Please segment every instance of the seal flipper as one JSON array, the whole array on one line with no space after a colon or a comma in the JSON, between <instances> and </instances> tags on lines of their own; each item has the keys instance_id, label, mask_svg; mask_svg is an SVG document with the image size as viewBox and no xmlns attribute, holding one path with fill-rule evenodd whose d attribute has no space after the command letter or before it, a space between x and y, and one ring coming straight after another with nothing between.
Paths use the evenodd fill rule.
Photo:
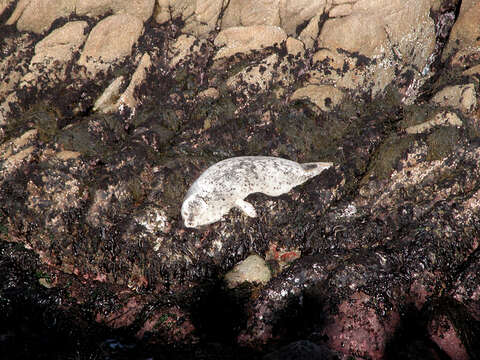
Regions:
<instances>
[{"instance_id":1,"label":"seal flipper","mask_svg":"<svg viewBox=\"0 0 480 360\"><path fill-rule=\"evenodd\" d=\"M241 199L239 199L235 202L235 206L242 211L248 216L251 217L257 217L257 214L255 209L252 204Z\"/></svg>"},{"instance_id":2,"label":"seal flipper","mask_svg":"<svg viewBox=\"0 0 480 360\"><path fill-rule=\"evenodd\" d=\"M308 176L313 177L319 174L323 171L329 168L334 164L330 162L313 162L311 163L303 163L299 165L303 168L303 169Z\"/></svg>"}]
</instances>

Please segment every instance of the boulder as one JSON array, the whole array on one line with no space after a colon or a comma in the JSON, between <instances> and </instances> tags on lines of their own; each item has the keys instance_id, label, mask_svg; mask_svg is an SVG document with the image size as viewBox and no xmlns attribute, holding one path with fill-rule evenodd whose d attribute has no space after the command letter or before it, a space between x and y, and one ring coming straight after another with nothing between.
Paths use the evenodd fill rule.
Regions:
<instances>
[{"instance_id":1,"label":"boulder","mask_svg":"<svg viewBox=\"0 0 480 360\"><path fill-rule=\"evenodd\" d=\"M143 29L143 22L133 15L112 15L100 21L91 31L87 39L79 60L77 65L84 65L89 73L94 74L101 70L105 71L114 63L122 60L130 54L134 45L142 33Z\"/></svg>"}]
</instances>

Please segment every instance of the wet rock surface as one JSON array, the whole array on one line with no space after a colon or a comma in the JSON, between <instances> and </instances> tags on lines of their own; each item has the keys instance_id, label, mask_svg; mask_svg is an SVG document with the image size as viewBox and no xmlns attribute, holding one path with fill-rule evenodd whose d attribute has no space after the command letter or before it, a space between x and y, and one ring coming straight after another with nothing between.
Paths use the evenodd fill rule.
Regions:
<instances>
[{"instance_id":1,"label":"wet rock surface","mask_svg":"<svg viewBox=\"0 0 480 360\"><path fill-rule=\"evenodd\" d=\"M480 256L480 116L478 100L480 74L476 18L480 4L476 1L432 1L383 3L378 1L269 1L249 2L257 11L248 11L237 1L156 1L46 2L20 0L0 2L0 112L0 350L11 358L166 358L363 359L480 359ZM235 209L216 223L197 229L184 228L179 210L189 185L209 166L225 158L247 155L279 156L299 162L332 161L335 166L280 197L252 194L247 198L259 215L250 219ZM247 258L260 260L263 278L253 272L230 288L224 276Z\"/></svg>"}]
</instances>

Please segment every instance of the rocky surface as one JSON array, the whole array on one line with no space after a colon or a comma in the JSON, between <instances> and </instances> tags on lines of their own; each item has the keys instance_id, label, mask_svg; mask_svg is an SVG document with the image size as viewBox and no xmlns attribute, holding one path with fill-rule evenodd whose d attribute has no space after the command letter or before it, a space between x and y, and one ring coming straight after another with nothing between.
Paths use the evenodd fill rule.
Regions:
<instances>
[{"instance_id":1,"label":"rocky surface","mask_svg":"<svg viewBox=\"0 0 480 360\"><path fill-rule=\"evenodd\" d=\"M0 236L0 348L12 358L72 358L168 358L291 359L297 355L313 359L480 359L480 256L480 133L478 17L480 2L447 0L397 1L274 1L121 0L79 1L0 0ZM197 230L184 228L179 210L186 190L204 169L224 158L245 155L272 155L301 162L332 161L335 166L277 199L256 193L247 197L259 214L250 219L234 209L222 221ZM230 283L228 279L249 258L263 265Z\"/></svg>"}]
</instances>

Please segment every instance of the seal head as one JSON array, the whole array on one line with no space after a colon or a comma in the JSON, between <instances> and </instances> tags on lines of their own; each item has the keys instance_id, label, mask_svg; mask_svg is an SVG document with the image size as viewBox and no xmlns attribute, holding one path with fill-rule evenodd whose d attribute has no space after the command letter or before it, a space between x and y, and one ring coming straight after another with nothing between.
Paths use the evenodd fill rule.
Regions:
<instances>
[{"instance_id":1,"label":"seal head","mask_svg":"<svg viewBox=\"0 0 480 360\"><path fill-rule=\"evenodd\" d=\"M198 196L194 195L185 199L182 205L181 212L182 217L184 221L185 227L195 228L201 225L211 223L210 218L212 216L206 216L208 207L205 201Z\"/></svg>"}]
</instances>

